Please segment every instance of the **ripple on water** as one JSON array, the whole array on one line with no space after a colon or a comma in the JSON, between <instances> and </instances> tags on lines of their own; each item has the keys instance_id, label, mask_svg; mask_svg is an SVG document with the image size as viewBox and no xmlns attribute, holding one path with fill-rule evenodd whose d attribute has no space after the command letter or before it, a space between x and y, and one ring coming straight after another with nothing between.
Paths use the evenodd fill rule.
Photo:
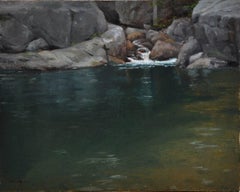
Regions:
<instances>
[{"instance_id":1,"label":"ripple on water","mask_svg":"<svg viewBox=\"0 0 240 192\"><path fill-rule=\"evenodd\" d=\"M194 168L194 169L202 172L206 172L210 170L206 167L202 166L196 166L192 168Z\"/></svg>"},{"instance_id":2,"label":"ripple on water","mask_svg":"<svg viewBox=\"0 0 240 192\"><path fill-rule=\"evenodd\" d=\"M222 128L208 127L201 127L197 128L194 128L194 130L199 131L220 131L221 129Z\"/></svg>"},{"instance_id":3,"label":"ripple on water","mask_svg":"<svg viewBox=\"0 0 240 192\"><path fill-rule=\"evenodd\" d=\"M220 146L213 144L200 144L196 146L195 149L200 149L213 148L217 148Z\"/></svg>"},{"instance_id":4,"label":"ripple on water","mask_svg":"<svg viewBox=\"0 0 240 192\"><path fill-rule=\"evenodd\" d=\"M214 148L218 148L219 146L215 144L205 144L201 141L197 140L189 143L195 147L195 149L199 149Z\"/></svg>"},{"instance_id":5,"label":"ripple on water","mask_svg":"<svg viewBox=\"0 0 240 192\"><path fill-rule=\"evenodd\" d=\"M202 179L202 184L206 186L213 184L213 181L212 180L204 179L206 178Z\"/></svg>"},{"instance_id":6,"label":"ripple on water","mask_svg":"<svg viewBox=\"0 0 240 192\"><path fill-rule=\"evenodd\" d=\"M127 177L128 176L118 175L113 175L108 178L113 179L126 179Z\"/></svg>"},{"instance_id":7,"label":"ripple on water","mask_svg":"<svg viewBox=\"0 0 240 192\"><path fill-rule=\"evenodd\" d=\"M91 165L94 164L99 164L104 165L110 167L116 167L119 163L120 159L114 156L116 155L112 154L107 154L103 153L101 157L95 157L87 158L81 161L76 162L79 164Z\"/></svg>"}]
</instances>

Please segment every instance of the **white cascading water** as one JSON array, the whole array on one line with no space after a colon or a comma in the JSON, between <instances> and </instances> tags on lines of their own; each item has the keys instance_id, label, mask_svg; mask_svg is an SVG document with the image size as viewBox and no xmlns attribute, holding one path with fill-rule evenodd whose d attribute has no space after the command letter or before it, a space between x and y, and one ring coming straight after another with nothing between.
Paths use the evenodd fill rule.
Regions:
<instances>
[{"instance_id":1,"label":"white cascading water","mask_svg":"<svg viewBox=\"0 0 240 192\"><path fill-rule=\"evenodd\" d=\"M126 62L126 64L133 66L143 65L158 66L175 66L176 60L176 58L174 58L167 60L162 61L152 60L149 57L151 52L148 48L144 47L141 45L136 41L134 41L133 44L139 47L137 50L137 55L142 59L134 59L130 57L128 57L129 62Z\"/></svg>"}]
</instances>

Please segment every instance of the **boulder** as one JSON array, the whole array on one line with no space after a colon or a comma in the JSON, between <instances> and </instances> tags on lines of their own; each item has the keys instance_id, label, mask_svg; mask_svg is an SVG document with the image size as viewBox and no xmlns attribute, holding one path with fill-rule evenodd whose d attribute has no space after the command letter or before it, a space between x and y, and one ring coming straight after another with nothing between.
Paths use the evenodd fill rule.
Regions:
<instances>
[{"instance_id":1,"label":"boulder","mask_svg":"<svg viewBox=\"0 0 240 192\"><path fill-rule=\"evenodd\" d=\"M203 52L209 56L228 61L232 63L240 64L240 16L239 12L240 8L240 0L201 0L195 8L194 7L192 18L194 25L195 32L195 36L201 45Z\"/></svg>"},{"instance_id":2,"label":"boulder","mask_svg":"<svg viewBox=\"0 0 240 192\"><path fill-rule=\"evenodd\" d=\"M49 45L53 48L63 48L69 46L71 42L71 38L70 34L71 32L72 20L70 11L67 9L53 9L51 6L47 7L44 5L39 5L33 8L29 7L28 6L29 9L26 14L24 12L23 15L24 18L21 22L25 25L26 25L30 28L31 28L33 33L36 38L42 38L46 40Z\"/></svg>"},{"instance_id":3,"label":"boulder","mask_svg":"<svg viewBox=\"0 0 240 192\"><path fill-rule=\"evenodd\" d=\"M163 41L170 42L174 43L174 40L167 34L161 31L156 33L154 32L148 32L148 39L150 39L150 41L154 44L159 40Z\"/></svg>"},{"instance_id":4,"label":"boulder","mask_svg":"<svg viewBox=\"0 0 240 192\"><path fill-rule=\"evenodd\" d=\"M125 30L126 35L129 35L131 33L138 32L142 33L146 33L147 32L143 29L135 28L131 27L127 27Z\"/></svg>"},{"instance_id":5,"label":"boulder","mask_svg":"<svg viewBox=\"0 0 240 192\"><path fill-rule=\"evenodd\" d=\"M93 67L103 65L107 63L107 57L106 53L108 52L109 57L109 61L121 63L124 61L120 58L126 58L126 41L124 32L123 28L115 25L109 24L108 26L108 30L99 37L96 37L88 41L81 42L70 47L61 49L57 49L50 51L48 50L36 52L29 52L14 54L0 53L0 69L28 69L41 70L64 69L76 69L84 67Z\"/></svg>"},{"instance_id":6,"label":"boulder","mask_svg":"<svg viewBox=\"0 0 240 192\"><path fill-rule=\"evenodd\" d=\"M22 24L14 18L13 18L9 16L0 16L0 51L17 52L19 52L24 51L29 42L33 39L33 34L30 30L26 25Z\"/></svg>"},{"instance_id":7,"label":"boulder","mask_svg":"<svg viewBox=\"0 0 240 192\"><path fill-rule=\"evenodd\" d=\"M200 58L198 59L189 65L188 64L187 69L193 69L208 68L214 68L214 67L211 63L211 59L209 58Z\"/></svg>"},{"instance_id":8,"label":"boulder","mask_svg":"<svg viewBox=\"0 0 240 192\"><path fill-rule=\"evenodd\" d=\"M0 46L3 52L20 52L24 50L29 42L34 39L43 38L51 48L64 48L76 43L78 43L88 39L95 35L100 34L107 30L107 23L103 14L99 9L94 2L82 2L76 1L72 2L58 1L30 1L25 2L21 1L9 1L11 2L1 1L0 4L0 37L1 35ZM10 34L6 32L10 30Z\"/></svg>"},{"instance_id":9,"label":"boulder","mask_svg":"<svg viewBox=\"0 0 240 192\"><path fill-rule=\"evenodd\" d=\"M190 55L189 62L190 63L192 63L201 58L204 56L203 52L200 52L195 54L191 56Z\"/></svg>"},{"instance_id":10,"label":"boulder","mask_svg":"<svg viewBox=\"0 0 240 192\"><path fill-rule=\"evenodd\" d=\"M190 36L193 36L193 26L191 20L188 18L181 18L173 21L171 25L167 28L166 33L172 38L176 41L179 42L183 42L187 40Z\"/></svg>"},{"instance_id":11,"label":"boulder","mask_svg":"<svg viewBox=\"0 0 240 192\"><path fill-rule=\"evenodd\" d=\"M76 6L74 3L75 6L71 6L70 8L73 20L72 22L71 33L71 42L72 44L84 41L85 40L89 39L93 36L99 35L106 31L108 28L108 26L103 13L99 10L97 6L92 1L90 5L89 2L76 2Z\"/></svg>"},{"instance_id":12,"label":"boulder","mask_svg":"<svg viewBox=\"0 0 240 192\"><path fill-rule=\"evenodd\" d=\"M108 54L112 56L117 57L121 59L125 59L126 57L126 40L124 31L122 27L116 25L110 24L108 26L108 30L100 36L103 42L108 50Z\"/></svg>"},{"instance_id":13,"label":"boulder","mask_svg":"<svg viewBox=\"0 0 240 192\"><path fill-rule=\"evenodd\" d=\"M146 34L146 39L150 41L152 41L152 37L153 38L158 35L159 32L151 29L147 31ZM155 43L156 43L156 42L155 41Z\"/></svg>"},{"instance_id":14,"label":"boulder","mask_svg":"<svg viewBox=\"0 0 240 192\"><path fill-rule=\"evenodd\" d=\"M188 66L187 65L187 69L195 69L208 68L208 69L224 67L227 66L227 62L223 60L220 60L216 58L204 57L206 58L200 58L196 60Z\"/></svg>"},{"instance_id":15,"label":"boulder","mask_svg":"<svg viewBox=\"0 0 240 192\"><path fill-rule=\"evenodd\" d=\"M130 33L127 35L127 39L131 41L138 40L136 39L141 39L145 38L145 33L137 31L135 32Z\"/></svg>"},{"instance_id":16,"label":"boulder","mask_svg":"<svg viewBox=\"0 0 240 192\"><path fill-rule=\"evenodd\" d=\"M41 38L34 40L28 44L27 48L25 49L28 51L32 51L45 50L49 48L49 46L45 40Z\"/></svg>"},{"instance_id":17,"label":"boulder","mask_svg":"<svg viewBox=\"0 0 240 192\"><path fill-rule=\"evenodd\" d=\"M143 25L146 24L151 24L152 22L152 6L151 2L147 1L117 1L115 2L115 6L117 13L118 13L120 22L123 24L135 27L143 28Z\"/></svg>"},{"instance_id":18,"label":"boulder","mask_svg":"<svg viewBox=\"0 0 240 192\"><path fill-rule=\"evenodd\" d=\"M101 65L107 63L105 50L103 48L103 41L99 38L94 38L94 39L80 43L68 48L52 50L52 51L46 50L48 51L32 52L14 54L0 53L0 69L21 69L42 70L65 69L75 69L85 67L93 67Z\"/></svg>"},{"instance_id":19,"label":"boulder","mask_svg":"<svg viewBox=\"0 0 240 192\"><path fill-rule=\"evenodd\" d=\"M151 59L156 60L166 60L171 58L175 58L177 57L181 47L181 45L177 43L169 42L158 40L151 51L150 56Z\"/></svg>"},{"instance_id":20,"label":"boulder","mask_svg":"<svg viewBox=\"0 0 240 192\"><path fill-rule=\"evenodd\" d=\"M190 37L188 41L184 44L180 50L176 64L182 67L186 67L189 63L189 60L190 56L191 56L201 51L201 48L197 40L192 37Z\"/></svg>"},{"instance_id":21,"label":"boulder","mask_svg":"<svg viewBox=\"0 0 240 192\"><path fill-rule=\"evenodd\" d=\"M153 47L153 44L148 40L144 38L145 39L137 39L132 42L135 46L136 48L140 48L145 47L149 49L150 51Z\"/></svg>"}]
</instances>

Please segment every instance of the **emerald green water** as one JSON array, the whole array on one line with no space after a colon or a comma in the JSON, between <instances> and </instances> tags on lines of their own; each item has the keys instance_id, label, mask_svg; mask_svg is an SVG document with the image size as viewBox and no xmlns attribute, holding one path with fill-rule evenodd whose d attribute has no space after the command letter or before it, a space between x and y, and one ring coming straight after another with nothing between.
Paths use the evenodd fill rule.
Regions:
<instances>
[{"instance_id":1,"label":"emerald green water","mask_svg":"<svg viewBox=\"0 0 240 192\"><path fill-rule=\"evenodd\" d=\"M113 67L101 67L101 68L48 72L43 73L27 72L0 72L0 191L11 190L15 191L24 190L51 190L55 191L64 190L89 191L108 190L238 190L239 184L239 149L238 145L240 96L240 71L236 69L188 71L180 71L175 68L156 67L152 68L132 69Z\"/></svg>"}]
</instances>

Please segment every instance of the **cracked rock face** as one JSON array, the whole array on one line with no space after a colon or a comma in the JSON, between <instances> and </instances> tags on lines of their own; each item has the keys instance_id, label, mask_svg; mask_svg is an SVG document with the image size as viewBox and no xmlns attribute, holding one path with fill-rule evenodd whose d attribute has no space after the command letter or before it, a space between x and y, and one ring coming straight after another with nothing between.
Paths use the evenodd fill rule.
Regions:
<instances>
[{"instance_id":1,"label":"cracked rock face","mask_svg":"<svg viewBox=\"0 0 240 192\"><path fill-rule=\"evenodd\" d=\"M240 0L201 0L195 8L193 12L192 19L194 24L195 34L196 39L198 40L204 52L209 56L215 57L229 62L234 63L239 65L240 63L240 16L239 12L240 8Z\"/></svg>"},{"instance_id":2,"label":"cracked rock face","mask_svg":"<svg viewBox=\"0 0 240 192\"><path fill-rule=\"evenodd\" d=\"M107 23L101 10L96 5L94 2L49 2L21 2L13 1L15 2L0 1L0 52L21 52L25 50L29 42L40 38L44 39L51 48L64 48L76 43L78 43L88 39L95 35L100 34L107 30Z\"/></svg>"}]
</instances>

